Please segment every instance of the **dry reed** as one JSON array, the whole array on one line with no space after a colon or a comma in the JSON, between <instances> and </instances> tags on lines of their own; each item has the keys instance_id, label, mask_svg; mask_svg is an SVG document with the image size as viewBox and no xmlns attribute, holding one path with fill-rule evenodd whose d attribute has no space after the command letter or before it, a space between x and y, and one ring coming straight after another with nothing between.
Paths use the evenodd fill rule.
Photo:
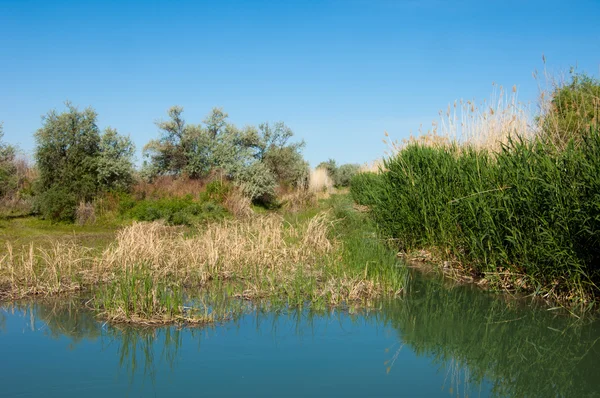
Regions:
<instances>
[{"instance_id":1,"label":"dry reed","mask_svg":"<svg viewBox=\"0 0 600 398\"><path fill-rule=\"evenodd\" d=\"M331 239L329 234L332 223L329 213L323 211L310 219L293 224L287 222L277 214L259 215L246 220L230 220L209 224L191 236L180 228L170 227L160 223L135 223L119 231L115 242L101 253L93 256L91 250L72 244L56 243L49 249L35 248L31 244L28 250L17 253L7 244L7 254L0 258L0 298L13 299L35 295L50 295L90 288L96 285L117 282L125 275L141 269L154 283L169 281L180 287L208 287L213 280L233 282L236 287L235 295L247 299L274 298L298 305L304 302L319 302L326 306L372 299L384 293L381 283L367 279L360 271L354 271L340 262L341 243ZM121 315L113 313L109 318L124 320ZM128 321L136 322L135 316Z\"/></svg>"},{"instance_id":2,"label":"dry reed","mask_svg":"<svg viewBox=\"0 0 600 398\"><path fill-rule=\"evenodd\" d=\"M316 207L318 203L318 197L319 193L312 190L300 187L285 193L280 196L280 200L286 210L292 213L295 213L312 207Z\"/></svg>"},{"instance_id":3,"label":"dry reed","mask_svg":"<svg viewBox=\"0 0 600 398\"><path fill-rule=\"evenodd\" d=\"M367 173L365 172L378 174L385 170L385 167L383 163L383 159L377 159L373 161L362 164L359 169L359 173ZM387 134L386 132L386 136L388 136Z\"/></svg>"},{"instance_id":4,"label":"dry reed","mask_svg":"<svg viewBox=\"0 0 600 398\"><path fill-rule=\"evenodd\" d=\"M333 188L333 182L328 174L327 170L324 168L318 168L311 170L310 174L309 185L309 190L313 192L330 192Z\"/></svg>"},{"instance_id":5,"label":"dry reed","mask_svg":"<svg viewBox=\"0 0 600 398\"><path fill-rule=\"evenodd\" d=\"M478 103L474 100L458 100L448 105L447 110L439 110L439 120L432 122L431 128L425 131L420 127L416 136L411 135L408 139L404 139L400 142L384 139L384 143L388 145L388 154L393 156L408 145L417 144L432 147L441 147L456 144L460 146L468 146L477 150L487 150L491 152L497 152L508 142L510 137L518 136L524 139L532 139L538 135L539 129L532 116L530 106L519 101L517 89L515 85L507 92L504 88L493 83L492 95L489 100ZM386 131L385 136L389 137Z\"/></svg>"}]
</instances>

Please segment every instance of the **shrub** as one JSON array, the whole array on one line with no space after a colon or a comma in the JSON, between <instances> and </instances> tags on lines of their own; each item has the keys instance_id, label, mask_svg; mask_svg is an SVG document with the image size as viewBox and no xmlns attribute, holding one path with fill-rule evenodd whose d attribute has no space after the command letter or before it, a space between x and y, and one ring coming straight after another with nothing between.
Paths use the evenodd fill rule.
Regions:
<instances>
[{"instance_id":1,"label":"shrub","mask_svg":"<svg viewBox=\"0 0 600 398\"><path fill-rule=\"evenodd\" d=\"M213 201L219 203L223 203L228 194L232 188L230 184L225 180L221 179L217 179L210 182L205 186L204 190L200 194L200 201Z\"/></svg>"},{"instance_id":2,"label":"shrub","mask_svg":"<svg viewBox=\"0 0 600 398\"><path fill-rule=\"evenodd\" d=\"M360 166L356 164L344 164L337 169L335 173L334 185L337 187L346 187L350 186L351 179L359 172Z\"/></svg>"},{"instance_id":3,"label":"shrub","mask_svg":"<svg viewBox=\"0 0 600 398\"><path fill-rule=\"evenodd\" d=\"M81 111L67 102L67 110L59 115L56 111L50 111L43 119L43 125L36 133L36 162L39 170L37 208L43 217L58 221L74 220L76 206L81 201L90 202L100 191L112 189L124 189L131 183L131 159L133 148L129 140L120 138L114 129L108 129L102 136L96 124L97 114L91 107Z\"/></svg>"},{"instance_id":4,"label":"shrub","mask_svg":"<svg viewBox=\"0 0 600 398\"><path fill-rule=\"evenodd\" d=\"M72 222L75 218L75 213L78 202L80 200L74 192L74 191L66 187L53 186L37 197L36 204L36 208L37 212L41 213L44 217L53 221L63 221Z\"/></svg>"},{"instance_id":5,"label":"shrub","mask_svg":"<svg viewBox=\"0 0 600 398\"><path fill-rule=\"evenodd\" d=\"M1 198L13 192L17 187L17 180L15 177L16 167L14 162L15 160L16 149L12 146L2 142L3 134L2 124L0 124L0 198Z\"/></svg>"},{"instance_id":6,"label":"shrub","mask_svg":"<svg viewBox=\"0 0 600 398\"><path fill-rule=\"evenodd\" d=\"M205 202L194 201L190 196L183 198L173 198L153 200L148 199L135 202L123 201L121 213L126 217L129 217L139 221L153 221L161 219L172 225L191 225L209 220L216 220L225 217L226 212L223 206L210 200Z\"/></svg>"},{"instance_id":7,"label":"shrub","mask_svg":"<svg viewBox=\"0 0 600 398\"><path fill-rule=\"evenodd\" d=\"M241 172L238 178L238 182L241 188L243 193L254 201L265 203L271 203L275 198L275 188L277 184L275 177L273 174L265 164L261 162L255 162Z\"/></svg>"}]
</instances>

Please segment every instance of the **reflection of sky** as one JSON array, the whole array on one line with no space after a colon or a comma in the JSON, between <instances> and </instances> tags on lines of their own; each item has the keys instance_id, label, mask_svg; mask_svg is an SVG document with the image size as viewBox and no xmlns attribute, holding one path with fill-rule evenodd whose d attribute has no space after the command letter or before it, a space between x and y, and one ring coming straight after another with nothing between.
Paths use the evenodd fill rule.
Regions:
<instances>
[{"instance_id":1,"label":"reflection of sky","mask_svg":"<svg viewBox=\"0 0 600 398\"><path fill-rule=\"evenodd\" d=\"M461 375L450 368L440 369L428 357L417 357L407 345L401 349L388 374L386 370L402 345L395 330L380 324L373 318L350 317L344 314L327 317L308 317L261 315L246 315L238 321L200 330L181 330L179 349L172 345L164 347L165 329L155 331L153 347L153 377L144 374L144 356L141 349L143 339L139 341L136 372L133 378L128 377L132 362L120 367L119 358L124 346L105 325L102 338L93 340L85 339L74 345L69 337L50 338L46 326L38 319L32 331L30 316L18 313L7 316L6 327L0 335L0 381L5 395L81 396L121 396L126 392L134 396L152 394L171 396L187 394L225 395L322 396L380 396L384 395L419 396L448 396L450 387L454 387L453 394L463 395L462 384L457 391L451 380ZM470 396L479 396L479 386L474 386ZM171 364L168 354L176 355ZM177 333L171 328L171 337Z\"/></svg>"}]
</instances>

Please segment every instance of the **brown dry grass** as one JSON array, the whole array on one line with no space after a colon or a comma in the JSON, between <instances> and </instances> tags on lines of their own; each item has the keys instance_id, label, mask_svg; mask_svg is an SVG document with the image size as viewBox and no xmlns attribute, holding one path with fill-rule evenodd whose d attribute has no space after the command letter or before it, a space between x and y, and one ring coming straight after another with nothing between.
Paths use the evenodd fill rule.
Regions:
<instances>
[{"instance_id":1,"label":"brown dry grass","mask_svg":"<svg viewBox=\"0 0 600 398\"><path fill-rule=\"evenodd\" d=\"M252 200L243 194L240 188L234 187L228 192L226 197L223 202L223 206L237 219L243 219L251 217L254 213L252 209Z\"/></svg>"},{"instance_id":2,"label":"brown dry grass","mask_svg":"<svg viewBox=\"0 0 600 398\"><path fill-rule=\"evenodd\" d=\"M359 173L373 173L378 174L385 170L385 168L383 163L383 159L378 159L371 162L364 163L364 164L360 166L359 171ZM386 135L387 138L389 136L386 131L385 135Z\"/></svg>"},{"instance_id":3,"label":"brown dry grass","mask_svg":"<svg viewBox=\"0 0 600 398\"><path fill-rule=\"evenodd\" d=\"M317 168L310 171L309 184L309 190L315 192L330 192L333 188L333 182L329 176L327 170L324 168Z\"/></svg>"},{"instance_id":4,"label":"brown dry grass","mask_svg":"<svg viewBox=\"0 0 600 398\"><path fill-rule=\"evenodd\" d=\"M212 180L211 177L204 179L193 179L183 176L179 177L169 176L157 176L152 182L138 181L133 188L133 193L136 198L143 199L159 199L177 197L183 197L187 195L196 196L203 190L206 184Z\"/></svg>"},{"instance_id":5,"label":"brown dry grass","mask_svg":"<svg viewBox=\"0 0 600 398\"><path fill-rule=\"evenodd\" d=\"M291 191L285 193L280 196L280 200L286 210L292 213L294 213L305 210L309 208L316 207L318 203L318 197L319 193L308 189L302 188L298 188Z\"/></svg>"},{"instance_id":6,"label":"brown dry grass","mask_svg":"<svg viewBox=\"0 0 600 398\"><path fill-rule=\"evenodd\" d=\"M170 281L182 287L203 287L215 280L232 282L236 285L235 295L246 299L277 298L296 304L304 302L319 302L326 306L376 298L386 291L381 282L367 279L361 270L355 271L341 262L340 243L329 238L332 221L328 212L322 212L313 217L292 225L276 214L256 216L246 220L228 220L208 225L191 236L181 228L171 227L158 223L135 223L119 231L115 242L99 254L78 245L58 242L47 248L36 248L32 243L28 250L17 253L8 243L6 254L0 257L0 298L13 299L36 295L51 295L84 289L121 279L125 271L142 268L155 281Z\"/></svg>"}]
</instances>

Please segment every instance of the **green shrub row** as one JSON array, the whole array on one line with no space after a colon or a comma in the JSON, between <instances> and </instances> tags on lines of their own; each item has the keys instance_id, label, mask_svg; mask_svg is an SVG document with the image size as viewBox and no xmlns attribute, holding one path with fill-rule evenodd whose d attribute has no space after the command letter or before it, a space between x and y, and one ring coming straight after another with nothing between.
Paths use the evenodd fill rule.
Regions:
<instances>
[{"instance_id":1,"label":"green shrub row","mask_svg":"<svg viewBox=\"0 0 600 398\"><path fill-rule=\"evenodd\" d=\"M431 148L416 144L409 146L385 162L386 172L381 174L361 174L353 178L351 186L352 197L360 204L368 205L383 234L397 240L400 251L435 247L470 268L475 273L486 276L490 279L506 272L515 288L548 293L553 297L586 302L598 296L600 283L600 132L591 130L581 134L583 141L577 145L570 144L560 150L548 141L525 142L514 138L497 155L456 146Z\"/></svg>"},{"instance_id":2,"label":"green shrub row","mask_svg":"<svg viewBox=\"0 0 600 398\"><path fill-rule=\"evenodd\" d=\"M198 199L195 199L190 195L180 198L149 199L137 200L129 195L122 195L119 204L119 211L123 217L141 221L146 221L165 220L168 224L175 225L186 225L188 226L206 221L222 219L227 215L227 211L222 204L230 188L227 184L217 181L213 181L207 185L205 190L201 192Z\"/></svg>"}]
</instances>

